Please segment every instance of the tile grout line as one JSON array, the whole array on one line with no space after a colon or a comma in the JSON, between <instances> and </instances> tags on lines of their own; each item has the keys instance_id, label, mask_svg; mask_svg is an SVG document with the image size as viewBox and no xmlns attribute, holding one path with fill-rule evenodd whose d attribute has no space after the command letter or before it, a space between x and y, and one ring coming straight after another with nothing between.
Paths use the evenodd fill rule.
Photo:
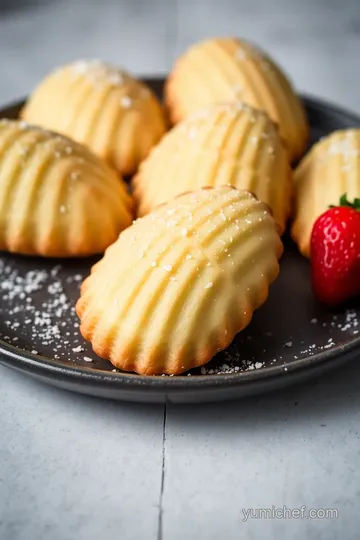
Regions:
<instances>
[{"instance_id":1,"label":"tile grout line","mask_svg":"<svg viewBox=\"0 0 360 540\"><path fill-rule=\"evenodd\" d=\"M166 72L170 72L173 61L174 49L176 48L178 21L178 9L177 0L173 0L172 2L167 2L166 5L169 8L167 14L169 18L168 23L168 30L166 34L166 43L167 59L166 59L168 66ZM167 409L167 401L165 401L164 408L163 431L162 454L161 481L159 500L158 531L157 540L163 540L163 499L165 479L165 457L166 435Z\"/></svg>"},{"instance_id":2,"label":"tile grout line","mask_svg":"<svg viewBox=\"0 0 360 540\"><path fill-rule=\"evenodd\" d=\"M165 402L164 409L163 429L162 452L162 456L161 479L161 486L159 498L159 504L158 527L158 531L157 540L163 540L163 535L162 527L163 523L162 521L163 509L163 498L165 478L165 455L166 435L166 431L167 409L167 405Z\"/></svg>"}]
</instances>

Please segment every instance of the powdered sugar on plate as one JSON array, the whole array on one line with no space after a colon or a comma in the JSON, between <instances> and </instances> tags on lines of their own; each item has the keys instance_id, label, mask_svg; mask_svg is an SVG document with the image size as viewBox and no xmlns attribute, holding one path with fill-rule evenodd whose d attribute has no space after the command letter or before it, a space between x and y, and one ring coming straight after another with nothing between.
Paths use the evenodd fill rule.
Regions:
<instances>
[{"instance_id":1,"label":"powdered sugar on plate","mask_svg":"<svg viewBox=\"0 0 360 540\"><path fill-rule=\"evenodd\" d=\"M77 272L70 274L59 264L50 265L46 262L37 268L31 263L34 259L18 258L19 264L14 264L14 259L5 256L0 262L0 293L1 303L0 308L1 326L0 339L25 350L33 355L40 355L62 360L79 363L92 361L90 357L81 355L88 347L79 333L78 319L75 312L75 304L84 274Z\"/></svg>"},{"instance_id":2,"label":"powdered sugar on plate","mask_svg":"<svg viewBox=\"0 0 360 540\"><path fill-rule=\"evenodd\" d=\"M266 347L261 350L262 354L255 354L249 358L240 352L243 348L242 343L247 342L253 342L259 338L255 335L247 334L251 327L242 334L239 334L232 345L222 353L222 357L227 361L224 363L218 363L214 366L214 361L200 368L200 375L210 375L235 374L241 372L247 372L271 367L277 365L283 366L285 372L288 371L288 364L296 360L324 352L340 344L338 339L330 337L320 343L311 343L307 344L302 340L300 340L300 351L290 352L293 347L298 349L299 335L296 340L293 336L288 336L287 340L278 341L272 331L265 331L261 337L261 344ZM314 326L319 324L328 329L330 333L337 331L346 334L356 337L359 332L359 314L353 309L348 309L344 313L332 315L328 321L322 322L316 318L310 319L309 324ZM249 345L245 349L249 351ZM278 354L272 356L274 352Z\"/></svg>"},{"instance_id":3,"label":"powdered sugar on plate","mask_svg":"<svg viewBox=\"0 0 360 540\"><path fill-rule=\"evenodd\" d=\"M85 366L89 369L99 369L111 372L115 369L110 363L97 357L93 352L90 344L83 339L79 331L79 321L74 309L83 277L87 276L95 260L77 260L61 262L9 255L1 255L0 263L0 339L39 358L45 357L73 365ZM359 337L359 316L357 310L351 309L332 315L326 311L309 315L302 325L295 326L289 314L284 317L288 330L281 325L281 329L272 315L272 306L268 303L264 307L270 311L259 323L258 315L262 317L261 312L255 314L254 320L243 332L239 333L231 345L205 366L191 372L192 376L196 375L237 374L244 372L253 372L277 366L283 367L284 371L290 371L290 364L294 361L321 353L330 353L333 348Z\"/></svg>"}]
</instances>

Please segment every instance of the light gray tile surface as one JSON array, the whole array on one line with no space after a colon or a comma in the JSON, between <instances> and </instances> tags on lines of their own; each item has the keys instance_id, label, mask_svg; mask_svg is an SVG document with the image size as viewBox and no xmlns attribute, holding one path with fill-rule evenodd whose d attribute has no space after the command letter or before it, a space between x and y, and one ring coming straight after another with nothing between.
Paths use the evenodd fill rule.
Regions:
<instances>
[{"instance_id":1,"label":"light gray tile surface","mask_svg":"<svg viewBox=\"0 0 360 540\"><path fill-rule=\"evenodd\" d=\"M233 403L191 407L168 407L165 448L163 444L163 407L108 403L51 389L0 367L0 540L139 539L260 539L357 539L360 501L359 452L360 369L355 363L340 373L329 374L324 380L276 394ZM52 67L79 57L98 57L113 61L137 73L149 74L167 72L176 56L194 41L210 35L237 34L256 41L277 58L301 90L324 97L360 112L360 71L356 68L360 46L360 8L358 0L275 0L150 0L114 1L80 0L0 0L0 103L24 96ZM319 508L336 507L340 514L338 520L250 520L242 523L242 507L302 506ZM161 482L164 447L165 466L163 493ZM159 513L162 509L162 527L158 529Z\"/></svg>"},{"instance_id":2,"label":"light gray tile surface","mask_svg":"<svg viewBox=\"0 0 360 540\"><path fill-rule=\"evenodd\" d=\"M360 365L353 363L341 371L334 372L319 380L268 395L231 403L214 404L191 407L168 406L165 448L165 480L163 498L163 522L164 538L175 540L205 538L209 540L216 540L220 537L229 540L247 539L336 540L340 539L355 540L359 538L358 526L360 499ZM337 509L338 519L244 519L243 509L271 509L273 505L277 508L297 509L305 505L305 516L312 509Z\"/></svg>"},{"instance_id":3,"label":"light gray tile surface","mask_svg":"<svg viewBox=\"0 0 360 540\"><path fill-rule=\"evenodd\" d=\"M163 428L163 407L121 403L88 398L50 388L2 367L0 371L0 540L105 540L119 538L123 540L156 539L158 528L158 509L161 486Z\"/></svg>"}]
</instances>

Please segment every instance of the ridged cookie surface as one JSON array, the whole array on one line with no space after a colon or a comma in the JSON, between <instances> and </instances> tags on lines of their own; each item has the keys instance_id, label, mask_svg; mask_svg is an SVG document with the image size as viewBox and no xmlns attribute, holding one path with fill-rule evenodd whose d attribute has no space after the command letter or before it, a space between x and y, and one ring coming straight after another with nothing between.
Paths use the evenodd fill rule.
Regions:
<instances>
[{"instance_id":1,"label":"ridged cookie surface","mask_svg":"<svg viewBox=\"0 0 360 540\"><path fill-rule=\"evenodd\" d=\"M57 257L83 256L101 252L117 238L121 230L130 225L132 221L132 204L124 183L113 170L84 147L65 137L16 121L0 120L0 249L23 254Z\"/></svg>"},{"instance_id":2,"label":"ridged cookie surface","mask_svg":"<svg viewBox=\"0 0 360 540\"><path fill-rule=\"evenodd\" d=\"M257 108L265 110L274 121L279 124L281 134L288 144L291 160L301 156L305 149L308 138L308 126L303 106L294 89L284 73L265 53L246 41L234 38L218 38L200 42L189 48L175 64L166 86L166 100L172 121L177 123L193 112L210 104L229 101L241 101Z\"/></svg>"},{"instance_id":3,"label":"ridged cookie surface","mask_svg":"<svg viewBox=\"0 0 360 540\"><path fill-rule=\"evenodd\" d=\"M282 252L282 244L274 221L266 206L249 193L223 186L184 194L150 214L134 222L106 252L102 260L93 267L91 275L84 281L76 308L81 321L80 329L83 336L92 343L94 351L99 355L110 360L116 367L141 374L178 374L206 363L220 350L228 346L236 334L248 325L254 312L267 298L269 286L279 273L278 259Z\"/></svg>"},{"instance_id":4,"label":"ridged cookie surface","mask_svg":"<svg viewBox=\"0 0 360 540\"><path fill-rule=\"evenodd\" d=\"M44 79L34 91L22 112L22 118L31 123L62 133L87 146L94 152L123 174L130 174L135 171L140 161L146 157L153 145L157 143L166 130L165 120L162 108L157 98L146 85L119 69L99 61L78 61L57 70Z\"/></svg>"},{"instance_id":5,"label":"ridged cookie surface","mask_svg":"<svg viewBox=\"0 0 360 540\"><path fill-rule=\"evenodd\" d=\"M232 103L223 105L215 105L197 112L173 128L160 142L142 164L133 181L138 216L144 215L160 204L183 192L206 186L229 185L254 192L258 198L270 206L282 232L289 214L292 185L288 156L277 129L266 113L240 103Z\"/></svg>"},{"instance_id":6,"label":"ridged cookie surface","mask_svg":"<svg viewBox=\"0 0 360 540\"><path fill-rule=\"evenodd\" d=\"M295 197L294 218L291 232L293 239L297 242L299 249L303 255L310 257L310 244L312 228L317 218L332 205L337 205L341 196L346 193L349 200L360 197L360 130L350 129L334 132L317 143L303 159L295 171L294 180Z\"/></svg>"}]
</instances>

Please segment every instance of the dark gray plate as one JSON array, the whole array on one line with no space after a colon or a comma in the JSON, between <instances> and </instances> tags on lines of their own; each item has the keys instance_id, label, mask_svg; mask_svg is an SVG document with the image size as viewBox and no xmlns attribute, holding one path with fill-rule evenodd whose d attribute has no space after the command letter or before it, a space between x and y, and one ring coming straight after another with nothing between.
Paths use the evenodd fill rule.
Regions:
<instances>
[{"instance_id":1,"label":"dark gray plate","mask_svg":"<svg viewBox=\"0 0 360 540\"><path fill-rule=\"evenodd\" d=\"M4 254L0 255L0 362L57 386L79 392L110 398L138 401L159 402L198 402L234 398L283 386L324 371L356 356L360 351L360 337L359 330L360 308L358 303L336 312L328 312L316 303L311 290L308 261L300 256L290 240L285 238L286 251L281 263L280 276L272 287L268 301L256 313L249 327L238 335L227 350L219 354L202 370L194 370L188 375L173 377L146 377L114 371L111 364L95 355L79 333L77 318L73 307L78 296L80 282L96 259L78 260L45 260ZM360 118L345 111L314 98L304 97L312 132L312 142L337 128L360 127ZM15 118L22 104L18 103L0 111L0 116ZM147 81L161 95L162 84L160 80Z\"/></svg>"}]
</instances>

